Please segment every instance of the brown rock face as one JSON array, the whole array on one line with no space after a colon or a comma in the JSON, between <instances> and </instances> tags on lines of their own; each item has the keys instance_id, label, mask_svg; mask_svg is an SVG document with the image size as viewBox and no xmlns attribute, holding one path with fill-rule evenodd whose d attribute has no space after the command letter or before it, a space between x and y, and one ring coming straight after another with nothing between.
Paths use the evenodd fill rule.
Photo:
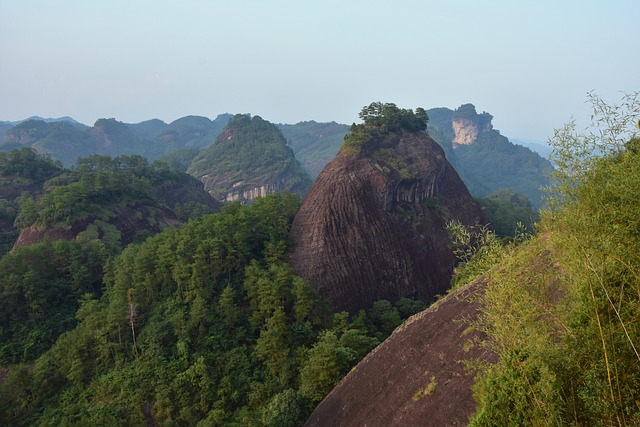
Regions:
<instances>
[{"instance_id":1,"label":"brown rock face","mask_svg":"<svg viewBox=\"0 0 640 427\"><path fill-rule=\"evenodd\" d=\"M495 356L479 344L478 340L484 338L479 332L471 328L469 323L476 319L479 311L478 295L482 294L485 284L481 281L477 281L456 291L422 312L409 319L386 340L362 360L319 404L306 422L306 427L325 426L341 427L358 426L465 426L476 405L472 395L473 373L466 369L464 361L479 360L495 363Z\"/></svg>"},{"instance_id":2,"label":"brown rock face","mask_svg":"<svg viewBox=\"0 0 640 427\"><path fill-rule=\"evenodd\" d=\"M445 225L448 220L455 219L469 225L484 221L483 213L445 157L443 151L426 133L401 130L381 137L355 155L340 153L319 175L294 220L292 234L295 246L290 261L294 271L332 301L334 309L354 313L380 299L396 300L402 297L414 297L427 302L447 290L455 260L451 251Z\"/></svg>"}]
</instances>

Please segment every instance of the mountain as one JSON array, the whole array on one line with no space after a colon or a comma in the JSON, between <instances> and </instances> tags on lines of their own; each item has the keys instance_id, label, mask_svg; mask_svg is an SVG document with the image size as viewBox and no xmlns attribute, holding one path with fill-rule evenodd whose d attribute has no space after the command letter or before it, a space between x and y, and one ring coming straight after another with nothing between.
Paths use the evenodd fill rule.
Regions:
<instances>
[{"instance_id":1,"label":"mountain","mask_svg":"<svg viewBox=\"0 0 640 427\"><path fill-rule=\"evenodd\" d=\"M493 128L491 121L493 117L485 112L478 114L473 104L465 104L453 111L446 108L429 109L429 134L444 148L448 159L458 172L470 191L475 196L485 196L502 189L511 189L526 196L537 208L541 207L543 194L541 187L548 185L548 178L553 168L549 161L525 147L513 144Z\"/></svg>"},{"instance_id":2,"label":"mountain","mask_svg":"<svg viewBox=\"0 0 640 427\"><path fill-rule=\"evenodd\" d=\"M193 160L187 172L202 181L207 191L220 201L249 201L272 192L286 191L304 196L311 185L311 179L296 159L291 148L287 146L285 138L276 126L258 116L242 115L238 114L231 120L218 137L215 144L202 150Z\"/></svg>"},{"instance_id":3,"label":"mountain","mask_svg":"<svg viewBox=\"0 0 640 427\"><path fill-rule=\"evenodd\" d=\"M128 124L112 119L99 119L93 126L88 127L66 117L58 119L44 119L37 117L18 122L0 122L0 151L8 151L15 148L31 147L41 154L47 154L60 161L67 167L72 166L78 158L85 157L96 154L104 154L113 156L126 155L140 155L152 160L185 148L201 149L212 144L232 116L228 114L221 114L213 121L205 117L191 116L184 117L169 124L157 119L150 120L135 124Z\"/></svg>"},{"instance_id":4,"label":"mountain","mask_svg":"<svg viewBox=\"0 0 640 427\"><path fill-rule=\"evenodd\" d=\"M380 104L381 113L368 117L362 125L353 125L339 154L321 172L295 217L291 233L295 246L289 260L295 272L308 281L323 296L331 300L334 309L354 313L378 300L385 299L393 301L408 296L429 302L448 289L455 260L449 246L449 237L445 227L448 221L455 220L470 226L486 221L480 207L472 198L458 175L446 159L442 148L424 132L426 118L418 119L411 110L400 110L392 104Z\"/></svg>"},{"instance_id":5,"label":"mountain","mask_svg":"<svg viewBox=\"0 0 640 427\"><path fill-rule=\"evenodd\" d=\"M324 123L320 123L313 121L306 121L293 124L277 124L278 128L281 130L287 141L293 150L296 157L302 164L309 173L314 180L326 165L333 159L344 141L344 137L348 131L349 126L334 122Z\"/></svg>"},{"instance_id":6,"label":"mountain","mask_svg":"<svg viewBox=\"0 0 640 427\"><path fill-rule=\"evenodd\" d=\"M144 155L153 160L165 155L187 148L202 149L212 145L222 130L233 116L230 114L222 114L217 116L213 121L206 117L196 116L186 116L176 120L167 125L163 126L156 122L145 122L135 125L128 125L131 129L136 131L138 135L142 135L152 143L145 145Z\"/></svg>"},{"instance_id":7,"label":"mountain","mask_svg":"<svg viewBox=\"0 0 640 427\"><path fill-rule=\"evenodd\" d=\"M9 122L4 121L0 122L0 139L3 138L6 132L15 126L14 124L10 122Z\"/></svg>"}]
</instances>

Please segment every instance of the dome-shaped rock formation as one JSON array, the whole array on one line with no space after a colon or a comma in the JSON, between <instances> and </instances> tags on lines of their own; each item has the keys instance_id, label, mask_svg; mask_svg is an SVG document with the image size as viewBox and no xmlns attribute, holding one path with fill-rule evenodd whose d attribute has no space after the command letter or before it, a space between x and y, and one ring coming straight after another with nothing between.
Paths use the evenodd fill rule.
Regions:
<instances>
[{"instance_id":1,"label":"dome-shaped rock formation","mask_svg":"<svg viewBox=\"0 0 640 427\"><path fill-rule=\"evenodd\" d=\"M335 309L354 313L380 299L396 300L402 297L413 297L427 302L447 290L455 262L446 228L447 221L457 220L469 226L485 220L480 205L473 200L462 181L446 159L440 146L426 134L423 127L397 125L387 126L388 117L381 115L374 121L365 118L365 124L353 126L339 154L319 175L294 219L291 232L295 247L289 259L295 272L306 280L324 296L330 299ZM395 109L386 115L414 113L409 110L400 110L392 104Z\"/></svg>"}]
</instances>

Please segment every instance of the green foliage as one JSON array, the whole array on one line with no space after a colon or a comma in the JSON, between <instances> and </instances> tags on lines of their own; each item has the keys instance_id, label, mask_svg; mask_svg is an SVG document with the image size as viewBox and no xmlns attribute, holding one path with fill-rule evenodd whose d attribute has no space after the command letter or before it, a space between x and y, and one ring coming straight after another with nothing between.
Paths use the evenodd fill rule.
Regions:
<instances>
[{"instance_id":1,"label":"green foliage","mask_svg":"<svg viewBox=\"0 0 640 427\"><path fill-rule=\"evenodd\" d=\"M54 176L62 172L62 166L59 161L56 161L49 157L37 154L33 149L26 148L14 149L7 153L0 151L0 175L17 177L32 182L41 183Z\"/></svg>"},{"instance_id":2,"label":"green foliage","mask_svg":"<svg viewBox=\"0 0 640 427\"><path fill-rule=\"evenodd\" d=\"M524 230L526 233L533 234L535 231L535 223L540 220L539 212L535 210L527 197L517 193L512 190L501 190L484 197L476 198L485 210L489 219L491 228L498 237L516 237L517 232Z\"/></svg>"},{"instance_id":3,"label":"green foliage","mask_svg":"<svg viewBox=\"0 0 640 427\"><path fill-rule=\"evenodd\" d=\"M398 309L392 305L388 300L380 300L375 302L374 302L368 313L370 318L378 330L382 332L383 337L390 335L393 330L402 323L402 321Z\"/></svg>"},{"instance_id":4,"label":"green foliage","mask_svg":"<svg viewBox=\"0 0 640 427\"><path fill-rule=\"evenodd\" d=\"M467 283L487 271L497 263L499 262L505 251L505 248L499 240L494 232L490 230L488 226L482 225L477 225L473 227L468 227L457 221L450 221L446 226L448 232L451 237L451 243L453 247L453 252L459 263L454 270L454 275L452 279L452 290Z\"/></svg>"},{"instance_id":5,"label":"green foliage","mask_svg":"<svg viewBox=\"0 0 640 427\"><path fill-rule=\"evenodd\" d=\"M474 427L489 426L524 426L557 425L557 420L553 419L552 414L539 399L545 396L546 390L542 389L545 385L542 380L541 368L536 359L531 359L525 351L521 351L516 348L509 351L507 355L502 357L499 368L487 374L487 380L483 385L484 389L480 391L481 397L481 408L468 425Z\"/></svg>"},{"instance_id":6,"label":"green foliage","mask_svg":"<svg viewBox=\"0 0 640 427\"><path fill-rule=\"evenodd\" d=\"M345 137L341 152L351 155L356 154L365 146L367 142L373 139L378 138L388 133L396 132L403 130L411 132L426 131L428 119L426 111L420 107L414 111L410 109L401 109L392 103L373 102L368 106L363 107L359 115L364 123L356 125L355 122L351 127L349 132Z\"/></svg>"},{"instance_id":7,"label":"green foliage","mask_svg":"<svg viewBox=\"0 0 640 427\"><path fill-rule=\"evenodd\" d=\"M402 319L407 319L411 316L420 312L427 308L426 304L419 300L415 300L408 298L402 298L396 302L395 306L399 314Z\"/></svg>"},{"instance_id":8,"label":"green foliage","mask_svg":"<svg viewBox=\"0 0 640 427\"><path fill-rule=\"evenodd\" d=\"M373 102L368 106L364 107L359 114L360 119L362 119L365 126L380 127L383 132L394 132L403 129L413 132L422 130L426 130L428 119L427 112L423 108L418 107L415 112L409 109L401 109L392 103Z\"/></svg>"},{"instance_id":9,"label":"green foliage","mask_svg":"<svg viewBox=\"0 0 640 427\"><path fill-rule=\"evenodd\" d=\"M640 420L638 385L640 381L638 341L640 334L640 236L638 232L640 175L636 166L640 160L636 147L635 119L640 111L640 103L637 93L625 95L621 105L610 106L591 94L589 99L594 107L595 130L585 135L574 134L570 125L557 132L554 140L558 157L553 210L543 214L541 236L504 257L498 268L491 271L490 285L485 293L481 327L491 337L492 347L501 360L500 364L484 371L477 386L481 406L473 421L477 425L505 424L515 416L512 423L520 425L636 425ZM589 150L598 148L600 156L595 156Z\"/></svg>"},{"instance_id":10,"label":"green foliage","mask_svg":"<svg viewBox=\"0 0 640 427\"><path fill-rule=\"evenodd\" d=\"M381 148L375 151L374 156L378 160L383 162L399 172L402 178L409 179L416 178L417 174L413 168L404 161L398 157L396 150L392 148Z\"/></svg>"},{"instance_id":11,"label":"green foliage","mask_svg":"<svg viewBox=\"0 0 640 427\"><path fill-rule=\"evenodd\" d=\"M309 413L309 403L305 396L293 389L288 389L274 396L265 409L263 413L262 420L265 427L295 427L303 425Z\"/></svg>"},{"instance_id":12,"label":"green foliage","mask_svg":"<svg viewBox=\"0 0 640 427\"><path fill-rule=\"evenodd\" d=\"M44 243L18 249L0 259L0 363L5 364L31 361L48 349L62 332L73 328L75 321L74 315L79 306L81 298L86 294L100 295L102 285L102 266L106 259L107 251L100 245L81 245L69 242L59 241L52 244Z\"/></svg>"},{"instance_id":13,"label":"green foliage","mask_svg":"<svg viewBox=\"0 0 640 427\"><path fill-rule=\"evenodd\" d=\"M56 224L71 225L78 221L82 221L90 217L105 221L112 219L115 215L109 207L115 205L122 206L147 205L156 207L162 204L154 195L154 188L164 182L181 178L181 173L169 170L167 166L161 163L149 164L146 159L139 156L124 156L113 158L109 156L97 155L86 158L79 159L75 169L56 176L45 183L43 196L35 202L28 194L17 200L21 208L15 222L16 227L25 227L34 223L48 228Z\"/></svg>"}]
</instances>

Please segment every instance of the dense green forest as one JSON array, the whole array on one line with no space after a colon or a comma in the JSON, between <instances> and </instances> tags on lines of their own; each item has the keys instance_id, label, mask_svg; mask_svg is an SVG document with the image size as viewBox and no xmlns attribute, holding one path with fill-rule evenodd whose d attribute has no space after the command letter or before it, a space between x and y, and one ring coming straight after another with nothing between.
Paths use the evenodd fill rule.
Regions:
<instances>
[{"instance_id":1,"label":"dense green forest","mask_svg":"<svg viewBox=\"0 0 640 427\"><path fill-rule=\"evenodd\" d=\"M196 218L180 228L170 228L138 244L131 244L115 257L97 243L58 242L53 245L45 243L16 251L2 259L0 282L2 293L2 365L9 368L0 387L0 423L18 425L145 425L153 419L166 425L300 425L313 407L350 368L398 326L404 318L424 308L424 304L404 298L394 304L380 300L367 312L350 319L346 313L333 313L308 285L292 274L286 260L289 226L300 202L298 198L281 192L256 201L249 207L233 203L219 213ZM55 339L68 325L75 326Z\"/></svg>"},{"instance_id":2,"label":"dense green forest","mask_svg":"<svg viewBox=\"0 0 640 427\"><path fill-rule=\"evenodd\" d=\"M535 225L540 219L539 212L533 207L531 202L527 197L509 189L505 189L493 193L485 197L475 198L484 208L490 223L490 227L498 237L515 237L518 232L535 233Z\"/></svg>"},{"instance_id":3,"label":"dense green forest","mask_svg":"<svg viewBox=\"0 0 640 427\"><path fill-rule=\"evenodd\" d=\"M544 211L537 230L537 235L518 247L501 248L490 238L492 249L484 249L480 257L469 264L485 265L484 279L490 283L483 298L484 306L478 327L488 334L487 344L499 357L499 363L481 368L475 391L480 407L470 423L474 426L517 425L587 425L591 426L636 425L640 422L640 341L640 259L639 210L640 190L640 154L636 123L640 110L640 93L626 94L621 105L609 105L590 93L589 100L594 108L594 126L589 133L576 133L574 122L557 131L553 139L555 162L558 166L550 192L550 209Z\"/></svg>"}]
</instances>

